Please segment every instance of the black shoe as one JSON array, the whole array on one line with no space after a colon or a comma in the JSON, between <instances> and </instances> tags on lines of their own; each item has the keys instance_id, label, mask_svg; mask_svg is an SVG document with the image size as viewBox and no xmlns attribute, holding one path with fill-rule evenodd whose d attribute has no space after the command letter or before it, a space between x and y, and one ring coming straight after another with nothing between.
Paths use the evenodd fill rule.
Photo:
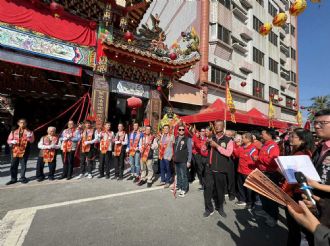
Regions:
<instances>
[{"instance_id":1,"label":"black shoe","mask_svg":"<svg viewBox=\"0 0 330 246\"><path fill-rule=\"evenodd\" d=\"M142 180L136 184L139 186L141 186L145 184L147 182L143 180Z\"/></svg>"},{"instance_id":2,"label":"black shoe","mask_svg":"<svg viewBox=\"0 0 330 246\"><path fill-rule=\"evenodd\" d=\"M28 179L24 177L23 179L22 177L19 181L24 184L28 183L30 181Z\"/></svg>"},{"instance_id":3,"label":"black shoe","mask_svg":"<svg viewBox=\"0 0 330 246\"><path fill-rule=\"evenodd\" d=\"M229 201L234 201L235 200L235 196L229 196Z\"/></svg>"},{"instance_id":4,"label":"black shoe","mask_svg":"<svg viewBox=\"0 0 330 246\"><path fill-rule=\"evenodd\" d=\"M119 178L115 176L111 178L111 180L115 180Z\"/></svg>"},{"instance_id":5,"label":"black shoe","mask_svg":"<svg viewBox=\"0 0 330 246\"><path fill-rule=\"evenodd\" d=\"M104 176L105 175L100 175L96 178L103 178Z\"/></svg>"},{"instance_id":6,"label":"black shoe","mask_svg":"<svg viewBox=\"0 0 330 246\"><path fill-rule=\"evenodd\" d=\"M135 180L134 178L133 183L135 183L139 182L140 178L139 177L135 177Z\"/></svg>"},{"instance_id":7,"label":"black shoe","mask_svg":"<svg viewBox=\"0 0 330 246\"><path fill-rule=\"evenodd\" d=\"M71 177L67 177L66 180L71 180L73 178Z\"/></svg>"},{"instance_id":8,"label":"black shoe","mask_svg":"<svg viewBox=\"0 0 330 246\"><path fill-rule=\"evenodd\" d=\"M118 177L117 180L118 181L122 181L124 179L122 177Z\"/></svg>"},{"instance_id":9,"label":"black shoe","mask_svg":"<svg viewBox=\"0 0 330 246\"><path fill-rule=\"evenodd\" d=\"M49 175L48 180L53 181L55 180L53 176L50 176Z\"/></svg>"},{"instance_id":10,"label":"black shoe","mask_svg":"<svg viewBox=\"0 0 330 246\"><path fill-rule=\"evenodd\" d=\"M228 217L227 216L227 215L224 211L223 209L219 209L218 211L219 215L223 217L224 218Z\"/></svg>"},{"instance_id":11,"label":"black shoe","mask_svg":"<svg viewBox=\"0 0 330 246\"><path fill-rule=\"evenodd\" d=\"M17 180L10 180L10 181L5 184L8 185L9 185L17 183Z\"/></svg>"},{"instance_id":12,"label":"black shoe","mask_svg":"<svg viewBox=\"0 0 330 246\"><path fill-rule=\"evenodd\" d=\"M134 178L134 176L130 176L130 177L126 179L128 180L133 180Z\"/></svg>"},{"instance_id":13,"label":"black shoe","mask_svg":"<svg viewBox=\"0 0 330 246\"><path fill-rule=\"evenodd\" d=\"M37 181L40 182L44 181L44 178L38 178Z\"/></svg>"},{"instance_id":14,"label":"black shoe","mask_svg":"<svg viewBox=\"0 0 330 246\"><path fill-rule=\"evenodd\" d=\"M214 213L214 211L210 212L207 210L203 213L203 216L206 218L210 216Z\"/></svg>"},{"instance_id":15,"label":"black shoe","mask_svg":"<svg viewBox=\"0 0 330 246\"><path fill-rule=\"evenodd\" d=\"M57 179L60 180L67 178L65 176L61 176Z\"/></svg>"},{"instance_id":16,"label":"black shoe","mask_svg":"<svg viewBox=\"0 0 330 246\"><path fill-rule=\"evenodd\" d=\"M110 178L110 175L106 175L105 178L108 179Z\"/></svg>"},{"instance_id":17,"label":"black shoe","mask_svg":"<svg viewBox=\"0 0 330 246\"><path fill-rule=\"evenodd\" d=\"M147 187L150 188L152 187L152 183L147 183Z\"/></svg>"}]
</instances>

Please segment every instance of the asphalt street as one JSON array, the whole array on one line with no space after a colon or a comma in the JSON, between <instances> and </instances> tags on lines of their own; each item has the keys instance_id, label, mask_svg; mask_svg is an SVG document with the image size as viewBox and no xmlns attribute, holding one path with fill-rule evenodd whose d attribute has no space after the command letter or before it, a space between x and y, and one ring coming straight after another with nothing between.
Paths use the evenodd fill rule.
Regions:
<instances>
[{"instance_id":1,"label":"asphalt street","mask_svg":"<svg viewBox=\"0 0 330 246\"><path fill-rule=\"evenodd\" d=\"M231 201L227 201L225 208L228 216L225 220L216 213L208 218L203 218L203 193L198 189L199 185L195 183L190 185L190 190L185 198L174 198L173 194L167 189L156 187L149 188L136 186L132 181L121 181L101 179L64 180L46 181L39 183L33 180L34 169L33 159L29 164L29 172L27 176L33 179L27 185L17 184L10 187L3 185L8 179L8 175L3 175L0 179L0 245L23 245L27 246L46 245L123 245L127 246L154 245L210 246L219 245L285 245L287 232L282 215L278 226L270 228L265 225L262 218L258 218L250 211L238 207ZM0 167L2 174L8 164L2 162Z\"/></svg>"}]
</instances>

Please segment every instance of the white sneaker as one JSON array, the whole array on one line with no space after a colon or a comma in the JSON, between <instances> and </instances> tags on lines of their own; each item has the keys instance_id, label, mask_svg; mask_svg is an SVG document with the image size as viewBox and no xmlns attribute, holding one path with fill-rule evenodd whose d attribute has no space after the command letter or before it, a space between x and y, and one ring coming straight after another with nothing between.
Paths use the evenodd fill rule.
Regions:
<instances>
[{"instance_id":1,"label":"white sneaker","mask_svg":"<svg viewBox=\"0 0 330 246\"><path fill-rule=\"evenodd\" d=\"M277 225L277 221L274 220L276 219L273 219L270 215L265 222L267 226L271 227L275 227Z\"/></svg>"},{"instance_id":2,"label":"white sneaker","mask_svg":"<svg viewBox=\"0 0 330 246\"><path fill-rule=\"evenodd\" d=\"M81 173L80 175L76 177L76 179L80 179L84 177L83 173L82 175Z\"/></svg>"},{"instance_id":3,"label":"white sneaker","mask_svg":"<svg viewBox=\"0 0 330 246\"><path fill-rule=\"evenodd\" d=\"M84 176L87 177L88 175L88 173L85 173Z\"/></svg>"},{"instance_id":4,"label":"white sneaker","mask_svg":"<svg viewBox=\"0 0 330 246\"><path fill-rule=\"evenodd\" d=\"M93 178L92 174L88 174L87 177L88 179L92 179Z\"/></svg>"},{"instance_id":5,"label":"white sneaker","mask_svg":"<svg viewBox=\"0 0 330 246\"><path fill-rule=\"evenodd\" d=\"M186 192L185 191L181 191L179 195L179 197L183 198L184 196L185 198L185 194Z\"/></svg>"},{"instance_id":6,"label":"white sneaker","mask_svg":"<svg viewBox=\"0 0 330 246\"><path fill-rule=\"evenodd\" d=\"M263 210L258 210L254 211L254 212L257 216L267 218L267 219L271 216L267 215L269 214L267 213Z\"/></svg>"}]
</instances>

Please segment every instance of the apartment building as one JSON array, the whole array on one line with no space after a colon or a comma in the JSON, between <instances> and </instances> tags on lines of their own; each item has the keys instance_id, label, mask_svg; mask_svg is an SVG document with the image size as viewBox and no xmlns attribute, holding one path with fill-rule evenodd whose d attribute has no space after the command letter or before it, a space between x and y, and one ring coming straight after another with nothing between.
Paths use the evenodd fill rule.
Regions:
<instances>
[{"instance_id":1,"label":"apartment building","mask_svg":"<svg viewBox=\"0 0 330 246\"><path fill-rule=\"evenodd\" d=\"M290 16L288 12L290 2L286 0L204 0L197 1L169 0L153 1L153 3L145 17L146 21L150 13L158 13L163 27L168 32L167 41L169 46L174 39L180 39L179 31L192 26L202 35L204 35L202 21L208 19L209 25L208 36L208 54L201 52L202 58L200 63L203 63L203 56L207 58L209 67L207 78L203 83L207 88L207 104L213 103L218 98L225 100L224 76L229 72L231 76L230 86L236 109L246 112L255 108L267 115L268 111L269 100L273 101L275 112L275 118L290 122L296 122L296 117L299 99L298 78L297 22L295 17ZM269 35L265 36L260 35L258 31L260 26L266 22L272 22L273 17L280 12L285 12L289 15L286 25L282 27L274 27ZM190 84L196 88L200 85L200 77L203 72L201 68L203 64L192 69L188 74L181 78L183 84ZM209 11L208 17L201 13L206 4ZM195 104L194 101L187 101L186 104ZM246 86L241 86L241 82L246 82ZM181 102L186 97L180 96ZM201 46L203 41L201 36Z\"/></svg>"}]
</instances>

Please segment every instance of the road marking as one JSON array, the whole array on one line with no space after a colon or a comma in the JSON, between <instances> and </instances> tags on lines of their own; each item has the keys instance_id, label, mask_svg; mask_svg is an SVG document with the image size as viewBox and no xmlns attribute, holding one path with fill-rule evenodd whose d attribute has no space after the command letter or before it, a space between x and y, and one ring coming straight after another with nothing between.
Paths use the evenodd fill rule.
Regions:
<instances>
[{"instance_id":1,"label":"road marking","mask_svg":"<svg viewBox=\"0 0 330 246\"><path fill-rule=\"evenodd\" d=\"M5 216L0 222L0 246L20 246L22 245L32 223L34 217L37 211L50 208L65 206L95 201L124 196L134 194L164 189L164 187L156 187L130 191L118 193L99 196L68 201L38 206L21 209L13 210L9 211Z\"/></svg>"}]
</instances>

